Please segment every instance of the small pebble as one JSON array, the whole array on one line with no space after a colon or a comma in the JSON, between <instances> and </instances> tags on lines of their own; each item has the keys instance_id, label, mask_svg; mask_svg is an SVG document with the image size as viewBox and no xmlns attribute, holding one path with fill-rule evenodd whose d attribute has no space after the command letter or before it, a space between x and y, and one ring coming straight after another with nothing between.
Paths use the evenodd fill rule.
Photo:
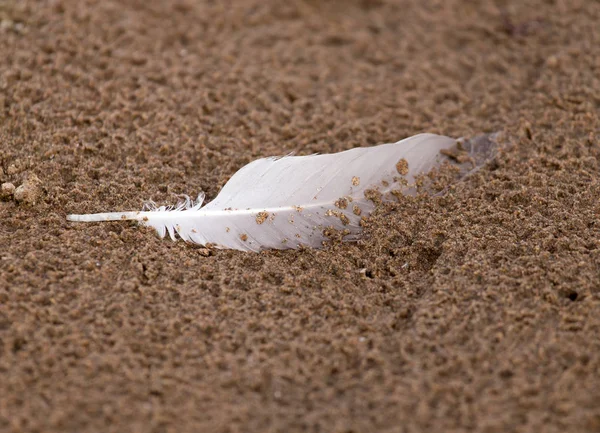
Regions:
<instances>
[{"instance_id":1,"label":"small pebble","mask_svg":"<svg viewBox=\"0 0 600 433\"><path fill-rule=\"evenodd\" d=\"M551 56L547 58L546 63L550 68L555 68L558 66L559 62L557 56L553 55L551 55Z\"/></svg>"},{"instance_id":2,"label":"small pebble","mask_svg":"<svg viewBox=\"0 0 600 433\"><path fill-rule=\"evenodd\" d=\"M15 191L15 186L11 183L3 183L0 188L0 199L4 200L8 200L12 199L12 197Z\"/></svg>"},{"instance_id":3,"label":"small pebble","mask_svg":"<svg viewBox=\"0 0 600 433\"><path fill-rule=\"evenodd\" d=\"M14 191L14 198L17 202L26 204L34 206L41 196L42 193L41 184L42 183L38 177L32 174Z\"/></svg>"}]
</instances>

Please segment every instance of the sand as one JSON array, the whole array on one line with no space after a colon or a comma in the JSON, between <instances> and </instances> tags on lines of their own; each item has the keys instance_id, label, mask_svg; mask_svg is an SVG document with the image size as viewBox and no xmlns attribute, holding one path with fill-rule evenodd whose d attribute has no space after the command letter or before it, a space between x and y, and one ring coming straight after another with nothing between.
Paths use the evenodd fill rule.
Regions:
<instances>
[{"instance_id":1,"label":"sand","mask_svg":"<svg viewBox=\"0 0 600 433\"><path fill-rule=\"evenodd\" d=\"M592 0L463 1L313 0L277 1L11 0L0 2L0 308L0 431L5 432L566 432L600 432L600 30L600 3ZM494 162L441 197L421 196L378 208L359 243L335 243L324 250L268 251L258 254L214 250L158 238L153 231L125 222L86 225L66 222L66 213L138 210L146 199L165 205L204 190L211 200L233 173L250 160L270 155L324 153L398 140L420 132L469 137L500 131L504 149Z\"/></svg>"}]
</instances>

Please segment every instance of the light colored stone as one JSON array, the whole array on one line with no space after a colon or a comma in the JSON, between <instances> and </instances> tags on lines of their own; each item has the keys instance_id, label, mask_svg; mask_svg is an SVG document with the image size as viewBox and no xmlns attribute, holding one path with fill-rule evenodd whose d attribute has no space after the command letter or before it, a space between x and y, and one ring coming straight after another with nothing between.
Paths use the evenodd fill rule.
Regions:
<instances>
[{"instance_id":1,"label":"light colored stone","mask_svg":"<svg viewBox=\"0 0 600 433\"><path fill-rule=\"evenodd\" d=\"M12 197L15 191L15 186L11 183L3 183L0 187L0 199L5 200L10 200Z\"/></svg>"},{"instance_id":2,"label":"light colored stone","mask_svg":"<svg viewBox=\"0 0 600 433\"><path fill-rule=\"evenodd\" d=\"M556 68L558 65L559 67L559 60L557 56L553 55L550 55L546 60L546 64L551 68Z\"/></svg>"},{"instance_id":3,"label":"light colored stone","mask_svg":"<svg viewBox=\"0 0 600 433\"><path fill-rule=\"evenodd\" d=\"M32 174L14 191L14 198L17 202L27 204L32 206L36 204L40 198L42 193L41 185L42 183L36 175Z\"/></svg>"}]
</instances>

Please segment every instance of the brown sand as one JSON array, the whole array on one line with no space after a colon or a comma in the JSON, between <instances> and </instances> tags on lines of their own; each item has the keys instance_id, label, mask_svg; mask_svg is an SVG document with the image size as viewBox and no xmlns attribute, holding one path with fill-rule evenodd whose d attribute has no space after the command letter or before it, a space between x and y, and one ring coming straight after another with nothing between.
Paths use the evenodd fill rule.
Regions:
<instances>
[{"instance_id":1,"label":"brown sand","mask_svg":"<svg viewBox=\"0 0 600 433\"><path fill-rule=\"evenodd\" d=\"M6 183L0 204L0 432L508 432L600 431L600 140L600 2L592 0L472 1L305 0L287 1L7 0L0 3L0 183ZM458 137L502 130L508 149L496 162L443 197L412 198L380 211L369 223L363 241L324 249L253 254L210 250L165 240L130 223L72 224L65 220L66 213L139 209L144 199L171 204L179 193L195 194L203 189L212 199L231 174L254 158L289 153L330 152L397 140L424 130Z\"/></svg>"}]
</instances>

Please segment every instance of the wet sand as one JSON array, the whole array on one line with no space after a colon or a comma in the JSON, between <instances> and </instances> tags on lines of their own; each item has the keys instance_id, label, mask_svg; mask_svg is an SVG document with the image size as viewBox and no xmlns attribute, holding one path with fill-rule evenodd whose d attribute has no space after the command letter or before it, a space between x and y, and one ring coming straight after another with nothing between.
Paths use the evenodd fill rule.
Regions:
<instances>
[{"instance_id":1,"label":"wet sand","mask_svg":"<svg viewBox=\"0 0 600 433\"><path fill-rule=\"evenodd\" d=\"M0 432L462 432L600 432L600 30L600 3L593 1L407 1L365 0L231 1L58 0L45 2L10 0L0 3L0 235ZM66 222L67 213L138 210L146 199L165 205L205 190L209 201L240 166L263 156L333 152L399 140L423 131L459 137L500 131L504 149L494 162L441 197L421 196L378 208L359 243L336 243L322 250L243 252L214 250L158 238L154 232L131 223L77 224Z\"/></svg>"}]
</instances>

